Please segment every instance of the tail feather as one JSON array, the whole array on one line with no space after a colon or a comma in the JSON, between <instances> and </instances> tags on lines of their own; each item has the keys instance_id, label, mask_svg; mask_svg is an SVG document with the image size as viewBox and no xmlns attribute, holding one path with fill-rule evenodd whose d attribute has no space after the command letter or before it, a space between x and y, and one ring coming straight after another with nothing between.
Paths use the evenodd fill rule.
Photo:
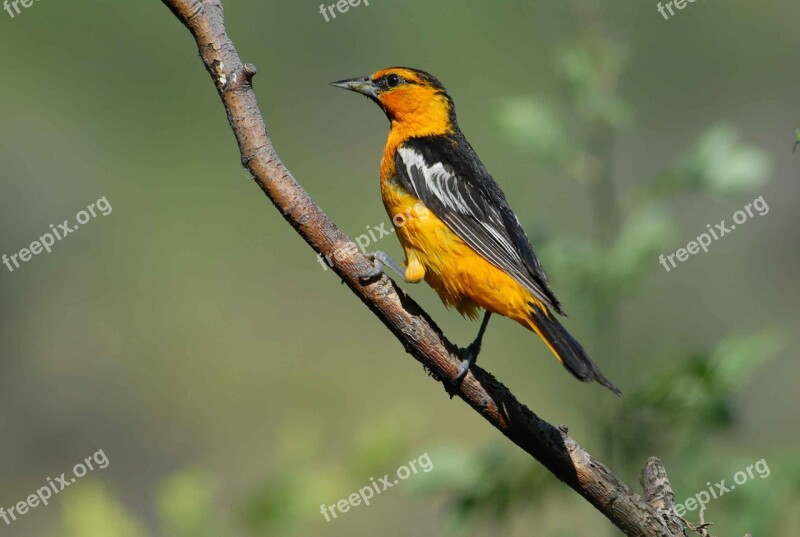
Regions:
<instances>
[{"instance_id":1,"label":"tail feather","mask_svg":"<svg viewBox=\"0 0 800 537\"><path fill-rule=\"evenodd\" d=\"M540 307L532 304L533 309L531 313L532 329L541 337L567 370L580 380L586 382L596 381L618 395L623 395L618 387L608 380L589 357L582 347L569 333L560 322Z\"/></svg>"}]
</instances>

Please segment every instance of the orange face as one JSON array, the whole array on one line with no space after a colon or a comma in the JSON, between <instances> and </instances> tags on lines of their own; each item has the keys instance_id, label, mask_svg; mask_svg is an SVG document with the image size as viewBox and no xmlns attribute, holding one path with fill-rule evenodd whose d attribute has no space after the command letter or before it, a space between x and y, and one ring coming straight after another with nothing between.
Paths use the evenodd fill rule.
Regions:
<instances>
[{"instance_id":1,"label":"orange face","mask_svg":"<svg viewBox=\"0 0 800 537\"><path fill-rule=\"evenodd\" d=\"M445 89L437 79L425 72L408 68L394 67L377 71L369 77L344 80L332 84L365 95L380 105L392 123L393 130L413 132L417 135L433 135L451 132L455 119L453 104Z\"/></svg>"}]
</instances>

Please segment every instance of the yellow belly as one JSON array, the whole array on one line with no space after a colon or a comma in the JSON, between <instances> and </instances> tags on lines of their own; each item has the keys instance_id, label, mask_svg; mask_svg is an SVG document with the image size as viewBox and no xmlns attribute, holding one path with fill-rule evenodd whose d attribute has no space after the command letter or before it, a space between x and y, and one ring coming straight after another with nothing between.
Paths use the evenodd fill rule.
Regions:
<instances>
[{"instance_id":1,"label":"yellow belly","mask_svg":"<svg viewBox=\"0 0 800 537\"><path fill-rule=\"evenodd\" d=\"M384 204L406 255L406 277L410 282L424 279L435 290L446 305L471 318L478 316L478 307L514 319L529 328L530 322L530 302L538 302L522 285L479 255L415 197L393 180L386 180L381 186Z\"/></svg>"}]
</instances>

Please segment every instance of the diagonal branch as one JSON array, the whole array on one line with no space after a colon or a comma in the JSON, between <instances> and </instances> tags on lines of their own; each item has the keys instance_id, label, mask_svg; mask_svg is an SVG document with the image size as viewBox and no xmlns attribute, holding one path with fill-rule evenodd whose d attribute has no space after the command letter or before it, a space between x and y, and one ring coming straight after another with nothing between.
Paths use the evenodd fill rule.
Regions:
<instances>
[{"instance_id":1,"label":"diagonal branch","mask_svg":"<svg viewBox=\"0 0 800 537\"><path fill-rule=\"evenodd\" d=\"M357 247L323 212L311 199L280 160L271 143L251 85L255 67L242 63L232 42L226 34L221 0L162 0L194 36L202 59L222 100L240 149L242 164L289 223L315 251L334 261L333 270L429 372L450 390L460 362L454 345L448 341L427 314L386 276L367 285L358 278L373 267L358 251ZM568 435L566 428L557 428L541 419L518 401L512 393L489 373L474 366L456 392L459 397L508 438L540 462L550 471L580 494L628 536L643 537L682 537L682 533L664 520L656 509L636 494L604 465L595 460Z\"/></svg>"}]
</instances>

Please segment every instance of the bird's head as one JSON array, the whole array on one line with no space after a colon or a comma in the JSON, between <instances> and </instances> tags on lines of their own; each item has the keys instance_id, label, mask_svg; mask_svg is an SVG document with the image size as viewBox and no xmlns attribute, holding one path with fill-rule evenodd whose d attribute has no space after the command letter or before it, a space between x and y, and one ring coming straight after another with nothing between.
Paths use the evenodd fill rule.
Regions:
<instances>
[{"instance_id":1,"label":"bird's head","mask_svg":"<svg viewBox=\"0 0 800 537\"><path fill-rule=\"evenodd\" d=\"M457 127L453 102L442 84L433 76L421 70L401 67L393 67L380 70L370 76L343 80L331 84L366 96L377 103L383 110L395 128L407 130L420 136L425 135L443 134L451 132Z\"/></svg>"}]
</instances>

